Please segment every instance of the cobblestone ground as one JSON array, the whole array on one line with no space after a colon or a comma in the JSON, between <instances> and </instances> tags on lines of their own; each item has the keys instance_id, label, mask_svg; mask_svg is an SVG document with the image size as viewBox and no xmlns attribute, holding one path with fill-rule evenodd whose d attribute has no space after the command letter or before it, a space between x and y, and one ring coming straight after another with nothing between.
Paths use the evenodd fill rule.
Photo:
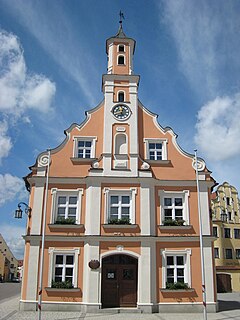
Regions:
<instances>
[{"instance_id":1,"label":"cobblestone ground","mask_svg":"<svg viewBox=\"0 0 240 320\"><path fill-rule=\"evenodd\" d=\"M203 320L203 314L133 314L129 313L125 314L85 314L77 312L42 312L42 320L111 320L142 320L140 319L149 320ZM215 314L208 314L208 320L240 320L240 294L227 294L219 297L219 300L224 302L222 305L222 311ZM0 320L38 320L38 313L29 311L27 312L18 311L19 296L12 297L14 298L2 300L0 304Z\"/></svg>"}]
</instances>

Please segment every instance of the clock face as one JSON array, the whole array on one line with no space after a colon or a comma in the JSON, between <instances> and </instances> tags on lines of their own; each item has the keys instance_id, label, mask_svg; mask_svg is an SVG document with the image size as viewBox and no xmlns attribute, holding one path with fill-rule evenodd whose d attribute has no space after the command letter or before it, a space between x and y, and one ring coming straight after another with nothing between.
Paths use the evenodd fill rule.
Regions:
<instances>
[{"instance_id":1,"label":"clock face","mask_svg":"<svg viewBox=\"0 0 240 320\"><path fill-rule=\"evenodd\" d=\"M130 116L131 112L128 106L124 105L119 105L121 104L114 106L112 110L112 112L115 118L117 118L119 120L124 120L128 118Z\"/></svg>"}]
</instances>

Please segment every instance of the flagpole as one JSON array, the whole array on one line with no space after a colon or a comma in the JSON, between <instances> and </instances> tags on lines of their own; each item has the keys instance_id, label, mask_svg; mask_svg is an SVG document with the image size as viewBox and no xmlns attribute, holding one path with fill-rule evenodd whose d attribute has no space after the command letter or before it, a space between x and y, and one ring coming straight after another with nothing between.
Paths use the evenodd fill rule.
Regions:
<instances>
[{"instance_id":1,"label":"flagpole","mask_svg":"<svg viewBox=\"0 0 240 320\"><path fill-rule=\"evenodd\" d=\"M48 149L48 160L46 176L46 184L45 189L44 206L43 216L42 229L42 241L40 262L39 279L38 301L38 320L41 320L42 299L43 276L44 253L45 244L45 240L46 220L46 213L48 194L49 175L50 159L50 149Z\"/></svg>"},{"instance_id":2,"label":"flagpole","mask_svg":"<svg viewBox=\"0 0 240 320\"><path fill-rule=\"evenodd\" d=\"M197 154L197 150L194 150L195 154L195 163L196 177L197 189L198 201L198 205L199 225L199 229L200 243L201 263L201 268L202 282L202 286L203 306L203 319L206 320L207 320L207 316L206 299L206 292L205 279L204 260L203 243L202 224L201 208L200 195L199 180L198 169Z\"/></svg>"}]
</instances>

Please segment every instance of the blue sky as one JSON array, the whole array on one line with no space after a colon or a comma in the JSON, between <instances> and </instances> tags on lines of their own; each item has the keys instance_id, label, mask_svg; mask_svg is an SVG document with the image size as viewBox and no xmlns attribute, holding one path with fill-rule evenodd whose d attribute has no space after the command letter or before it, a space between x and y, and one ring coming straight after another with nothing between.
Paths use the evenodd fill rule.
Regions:
<instances>
[{"instance_id":1,"label":"blue sky","mask_svg":"<svg viewBox=\"0 0 240 320\"><path fill-rule=\"evenodd\" d=\"M63 131L74 122L81 123L85 117L85 111L95 107L103 98L101 90L101 75L106 73L107 61L105 50L105 40L117 32L120 8L125 14L123 25L125 33L137 41L134 62L134 72L141 75L139 91L139 98L146 107L159 115L158 119L161 126L170 126L178 135L178 142L183 149L191 153L197 147L199 156L203 157L218 184L227 181L240 190L240 61L239 57L240 47L240 2L233 0L170 0L164 1L144 0L90 0L86 1L70 0L0 0L0 210L1 218L0 231L17 257L23 257L23 242L20 235L25 233L25 218L21 221L13 219L13 213L19 201L29 201L21 178L29 173L28 167L34 164L37 155L49 147L54 149L65 137Z\"/></svg>"}]
</instances>

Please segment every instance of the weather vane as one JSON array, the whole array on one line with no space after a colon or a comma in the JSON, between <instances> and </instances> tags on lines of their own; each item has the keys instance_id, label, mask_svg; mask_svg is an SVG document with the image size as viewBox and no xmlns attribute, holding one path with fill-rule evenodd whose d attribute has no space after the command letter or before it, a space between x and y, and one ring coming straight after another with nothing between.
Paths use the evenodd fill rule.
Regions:
<instances>
[{"instance_id":1,"label":"weather vane","mask_svg":"<svg viewBox=\"0 0 240 320\"><path fill-rule=\"evenodd\" d=\"M126 20L125 19L123 12L120 10L119 15L120 19L119 22L122 27L122 19Z\"/></svg>"}]
</instances>

